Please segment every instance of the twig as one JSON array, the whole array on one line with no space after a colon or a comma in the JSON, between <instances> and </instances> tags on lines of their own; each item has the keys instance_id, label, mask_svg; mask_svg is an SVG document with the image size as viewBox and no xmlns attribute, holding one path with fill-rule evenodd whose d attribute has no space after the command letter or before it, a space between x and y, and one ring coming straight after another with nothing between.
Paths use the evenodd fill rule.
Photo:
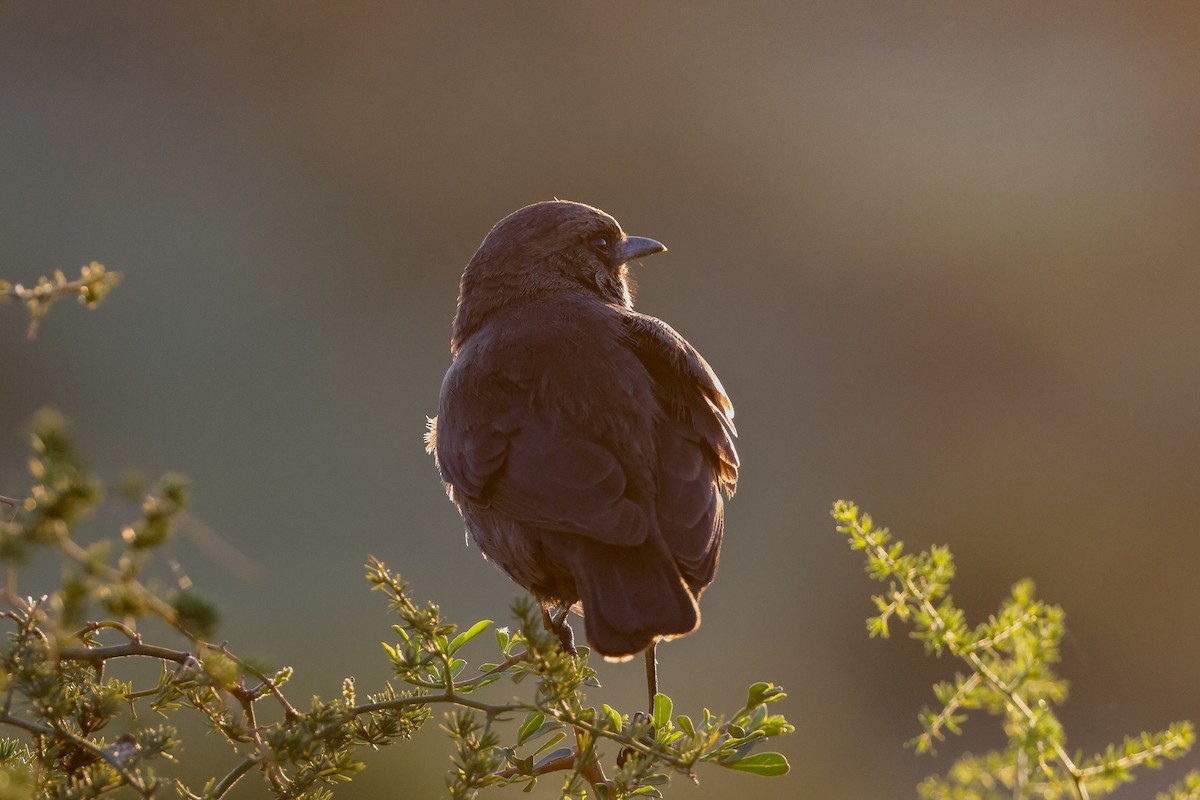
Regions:
<instances>
[{"instance_id":1,"label":"twig","mask_svg":"<svg viewBox=\"0 0 1200 800\"><path fill-rule=\"evenodd\" d=\"M919 738L927 737L931 747L933 738L942 739L941 730L956 711L961 708L964 698L974 691L983 680L981 674L973 673L959 687L951 698L945 702L944 707L928 725L928 731Z\"/></svg>"},{"instance_id":2,"label":"twig","mask_svg":"<svg viewBox=\"0 0 1200 800\"><path fill-rule=\"evenodd\" d=\"M578 719L569 714L552 712L547 715L552 716L559 721L592 734L593 738L605 738L645 755L656 759L672 767L685 771L690 771L695 762L679 758L658 747L653 746L632 737L610 731L606 727L594 725L583 720Z\"/></svg>"},{"instance_id":3,"label":"twig","mask_svg":"<svg viewBox=\"0 0 1200 800\"><path fill-rule=\"evenodd\" d=\"M194 656L190 653L154 645L143 644L139 640L125 644L100 647L62 648L58 653L59 660L80 661L98 664L108 659L137 656L149 657L169 661L183 665Z\"/></svg>"},{"instance_id":4,"label":"twig","mask_svg":"<svg viewBox=\"0 0 1200 800\"><path fill-rule=\"evenodd\" d=\"M141 641L140 635L129 627L120 622L111 620L102 620L89 622L81 629L75 633L73 637L81 640L89 634L104 629L113 629L118 631L127 637L130 641L137 642Z\"/></svg>"},{"instance_id":5,"label":"twig","mask_svg":"<svg viewBox=\"0 0 1200 800\"><path fill-rule=\"evenodd\" d=\"M8 520L11 524L15 519L18 511L23 505L23 502L15 499L0 495L0 504L9 505L12 509L12 513Z\"/></svg>"},{"instance_id":6,"label":"twig","mask_svg":"<svg viewBox=\"0 0 1200 800\"><path fill-rule=\"evenodd\" d=\"M254 699L252 693L243 687L239 687L232 692L241 704L251 738L259 753L259 762L262 766L264 773L270 782L281 795L286 796L291 788L292 784L283 770L276 761L270 748L263 738L257 725L254 708Z\"/></svg>"},{"instance_id":7,"label":"twig","mask_svg":"<svg viewBox=\"0 0 1200 800\"><path fill-rule=\"evenodd\" d=\"M1085 777L1101 774L1114 768L1121 769L1129 769L1145 763L1154 761L1167 755L1178 747L1178 743L1173 746L1170 742L1154 746L1142 752L1126 756L1109 763L1104 763L1081 769L1080 774Z\"/></svg>"},{"instance_id":8,"label":"twig","mask_svg":"<svg viewBox=\"0 0 1200 800\"><path fill-rule=\"evenodd\" d=\"M40 321L46 315L53 304L63 297L72 294L78 295L87 305L92 306L101 300L121 279L121 273L106 271L102 264L94 261L80 269L80 278L68 281L62 271L55 271L53 280L42 277L31 289L21 284L9 284L5 281L0 281L0 301L15 299L25 304L30 312L30 323L26 337L31 341L35 339Z\"/></svg>"},{"instance_id":9,"label":"twig","mask_svg":"<svg viewBox=\"0 0 1200 800\"><path fill-rule=\"evenodd\" d=\"M213 788L211 796L212 800L218 800L224 796L238 781L243 776L253 768L259 761L258 756L251 756L246 758L236 766L219 781Z\"/></svg>"},{"instance_id":10,"label":"twig","mask_svg":"<svg viewBox=\"0 0 1200 800\"><path fill-rule=\"evenodd\" d=\"M243 669L260 680L282 707L287 721L293 721L302 716L286 698L271 679L261 671L241 659L228 649L227 642L223 642L219 647L206 643L205 646L218 650L231 659Z\"/></svg>"},{"instance_id":11,"label":"twig","mask_svg":"<svg viewBox=\"0 0 1200 800\"><path fill-rule=\"evenodd\" d=\"M534 710L535 706L523 703L500 704L496 705L484 703L458 694L440 694L398 698L355 706L347 710L342 720L337 724L341 724L362 714L387 710L397 710L408 707L441 703L450 703L478 710L486 713L499 714L510 712Z\"/></svg>"},{"instance_id":12,"label":"twig","mask_svg":"<svg viewBox=\"0 0 1200 800\"><path fill-rule=\"evenodd\" d=\"M490 670L472 679L460 683L454 684L459 691L472 689L481 682L494 675L502 673L512 666L520 662L528 659L528 651L522 651L510 656Z\"/></svg>"}]
</instances>

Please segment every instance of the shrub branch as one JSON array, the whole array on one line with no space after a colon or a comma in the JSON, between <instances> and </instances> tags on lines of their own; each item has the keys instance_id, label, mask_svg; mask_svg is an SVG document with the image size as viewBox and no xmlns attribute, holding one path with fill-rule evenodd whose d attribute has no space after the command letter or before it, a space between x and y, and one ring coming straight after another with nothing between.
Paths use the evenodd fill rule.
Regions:
<instances>
[{"instance_id":1,"label":"shrub branch","mask_svg":"<svg viewBox=\"0 0 1200 800\"><path fill-rule=\"evenodd\" d=\"M885 594L873 598L879 613L867 621L870 635L888 637L891 619L911 624L913 637L924 642L927 651L939 655L945 651L960 660L969 670L933 687L942 708L936 712L924 709L919 716L924 730L912 743L918 751L928 751L948 733L958 733L969 709L980 708L1004 718L1010 745L1005 751L978 758L968 755L959 760L945 777L930 778L919 787L924 798L967 800L987 798L1060 797L1065 792L1078 800L1089 800L1133 779L1135 767L1159 765L1162 759L1182 757L1195 741L1191 723L1174 723L1159 734L1142 733L1087 759L1067 753L1065 733L1051 706L1066 699L1066 684L1054 672L1066 618L1060 608L1036 601L1031 581L1018 582L997 614L978 626L968 627L963 612L954 605L948 590L956 569L948 549L940 546L912 555L852 503L840 501L832 508L838 531L847 536L852 549L864 551L870 576L889 585Z\"/></svg>"},{"instance_id":2,"label":"shrub branch","mask_svg":"<svg viewBox=\"0 0 1200 800\"><path fill-rule=\"evenodd\" d=\"M76 296L82 304L90 308L99 304L120 281L121 273L108 271L98 262L94 261L89 265L81 268L79 278L69 281L63 272L56 270L51 277L41 277L31 287L0 280L0 302L17 301L25 305L30 315L30 322L26 337L31 341L35 339L41 321L57 301L68 296Z\"/></svg>"},{"instance_id":3,"label":"shrub branch","mask_svg":"<svg viewBox=\"0 0 1200 800\"><path fill-rule=\"evenodd\" d=\"M586 646L575 657L563 652L556 636L542 629L540 615L528 599L513 605L514 631L483 620L463 630L443 618L436 604L417 605L403 580L375 558L367 566L367 577L397 619L394 644L383 645L396 679L361 700L353 678L344 679L340 697L299 707L285 695L291 667L271 671L213 640L216 610L189 590L164 589L155 554L169 540L187 499L186 480L170 473L144 499L141 515L112 537L86 542L79 536L81 522L100 499L100 483L79 465L59 414L43 411L34 422L31 472L35 481L26 499L8 502L19 514L0 524L0 558L6 565L6 641L0 648L4 694L0 725L29 735L28 741L0 740L0 768L39 795L79 798L99 797L126 787L142 797L156 796L181 744L172 726L148 726L133 712L141 704L170 720L175 713L197 712L232 751L233 765L198 788L171 781L178 795L195 800L218 800L256 770L272 797L323 800L365 766L358 753L407 739L441 708L456 752L446 787L453 798L473 798L485 787L532 783L553 773L563 774L563 797L659 797L671 773L693 778L697 764L708 763L767 776L787 773L787 760L778 753L756 752L763 743L794 728L767 708L786 695L768 682L751 685L745 706L726 719L705 712L701 719L672 715L670 699L657 695L654 719L587 705L584 689L597 686ZM17 593L17 580L25 560L38 549L57 555L63 567L61 587L42 597L27 600ZM136 687L119 676L129 660L156 659L163 667L156 685ZM491 629L498 655L469 675L463 652ZM135 729L109 743L99 736L113 721L124 717ZM525 684L525 695L494 697L499 683Z\"/></svg>"}]
</instances>

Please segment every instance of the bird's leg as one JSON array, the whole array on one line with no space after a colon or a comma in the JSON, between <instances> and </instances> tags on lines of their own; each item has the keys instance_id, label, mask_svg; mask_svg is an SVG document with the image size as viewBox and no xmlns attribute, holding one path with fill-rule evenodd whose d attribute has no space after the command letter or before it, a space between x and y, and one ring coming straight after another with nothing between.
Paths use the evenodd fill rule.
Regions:
<instances>
[{"instance_id":1,"label":"bird's leg","mask_svg":"<svg viewBox=\"0 0 1200 800\"><path fill-rule=\"evenodd\" d=\"M636 712L631 716L631 726L643 720L652 721L654 716L654 699L658 691L656 651L657 643L655 640L644 652L648 697L648 713ZM636 751L626 746L618 754L617 763L618 767L623 766L629 758L635 755ZM646 744L653 745L655 738L651 735L643 736L641 741Z\"/></svg>"},{"instance_id":2,"label":"bird's leg","mask_svg":"<svg viewBox=\"0 0 1200 800\"><path fill-rule=\"evenodd\" d=\"M648 710L651 716L653 716L654 710L654 699L658 691L656 651L657 642L652 642L645 652L645 660L649 705Z\"/></svg>"},{"instance_id":3,"label":"bird's leg","mask_svg":"<svg viewBox=\"0 0 1200 800\"><path fill-rule=\"evenodd\" d=\"M578 656L575 648L573 631L567 621L569 609L565 608L555 608L552 612L543 607L542 611L544 627L558 637L563 650L573 656Z\"/></svg>"}]
</instances>

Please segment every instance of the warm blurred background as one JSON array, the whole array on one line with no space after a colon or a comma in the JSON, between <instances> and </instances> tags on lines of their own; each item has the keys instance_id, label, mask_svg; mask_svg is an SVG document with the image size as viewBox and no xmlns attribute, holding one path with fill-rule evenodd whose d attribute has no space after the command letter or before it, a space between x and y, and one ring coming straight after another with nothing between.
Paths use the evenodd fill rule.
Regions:
<instances>
[{"instance_id":1,"label":"warm blurred background","mask_svg":"<svg viewBox=\"0 0 1200 800\"><path fill-rule=\"evenodd\" d=\"M833 499L853 497L913 545L948 542L961 561L957 600L982 615L1023 575L1069 612L1063 672L1074 684L1064 715L1074 745L1090 751L1123 734L1199 716L1195 503L1200 495L1200 8L1172 3L895 4L827 2L707 8L692 3L495 4L289 3L0 5L0 276L18 281L100 260L127 280L95 314L63 303L29 345L21 309L0 309L0 494L26 487L24 427L36 407L53 402L71 418L81 447L102 474L179 469L193 478L194 516L257 563L260 575L241 577L184 539L172 547L200 588L226 609L221 635L238 649L297 667L293 695L334 695L349 671L363 692L385 680L390 621L361 578L366 555L378 554L459 621L503 617L517 589L468 547L421 444L424 415L435 412L460 271L491 224L520 205L554 196L589 201L671 248L639 269L639 309L666 319L706 354L736 402L744 477L729 514L725 557L698 635L662 648L662 678L681 709L736 708L748 683L766 678L786 685L797 734L781 742L794 774L778 781L705 770L700 788L676 785L678 797L910 797L917 778L946 765L960 742L932 760L904 749L932 683L954 665L923 658L916 642L867 640L870 583L827 516ZM412 746L381 751L339 797L437 796L450 744L432 725ZM595 699L632 709L641 703L641 669L603 665ZM974 720L966 744L981 749L1001 740L992 720ZM1148 797L1179 769L1147 777L1129 796ZM260 796L249 781L235 796Z\"/></svg>"}]
</instances>

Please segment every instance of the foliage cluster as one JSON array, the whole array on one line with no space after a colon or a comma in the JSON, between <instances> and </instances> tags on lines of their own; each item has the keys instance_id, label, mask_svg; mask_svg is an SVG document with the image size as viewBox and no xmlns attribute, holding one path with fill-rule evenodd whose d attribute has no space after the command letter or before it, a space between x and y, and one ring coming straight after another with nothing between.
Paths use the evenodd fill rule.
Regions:
<instances>
[{"instance_id":1,"label":"foliage cluster","mask_svg":"<svg viewBox=\"0 0 1200 800\"><path fill-rule=\"evenodd\" d=\"M170 786L180 797L217 800L250 772L257 771L274 797L328 799L336 782L349 780L364 766L360 752L406 739L432 718L434 705L450 708L443 726L453 739L456 757L446 785L452 798L471 798L483 787L533 783L546 774L564 772L563 797L657 797L672 774L693 777L697 764L708 763L765 776L785 774L788 762L777 753L751 751L793 728L767 707L785 696L777 686L758 682L750 688L745 706L727 717L675 715L669 697L656 695L652 714L623 714L606 705L589 707L583 689L596 684L585 647L576 657L563 653L557 637L543 630L538 612L528 601L515 604L516 629L495 629L497 656L469 678L462 650L493 624L486 619L461 632L431 604L415 604L403 582L380 561L370 561L367 578L400 620L393 627L395 643L383 645L397 681L361 698L353 678L345 678L338 697L298 707L283 692L292 669L266 670L235 654L227 644L211 642L216 611L200 597L154 578L151 568L186 502L186 481L168 474L144 500L141 514L115 536L82 543L78 523L101 498L101 484L78 464L59 415L48 411L38 415L33 428L32 489L0 526L0 558L7 567L3 587L5 640L0 647L0 724L28 735L0 741L0 761L6 778L0 797L92 798L120 790L149 798ZM196 712L231 749L230 765L201 786L187 785L171 773L184 745L170 721L177 712ZM45 596L27 599L17 592L22 565L37 549L56 555L62 566L61 587ZM160 664L157 680L142 686L120 674L123 661L149 659ZM524 685L526 696L499 701L480 699L479 690L502 681ZM149 643L150 630L159 630L175 644Z\"/></svg>"},{"instance_id":2,"label":"foliage cluster","mask_svg":"<svg viewBox=\"0 0 1200 800\"><path fill-rule=\"evenodd\" d=\"M155 579L151 570L186 503L186 480L170 473L143 500L142 513L115 536L82 543L79 522L100 501L102 485L75 458L60 415L46 410L34 421L30 492L18 500L0 496L13 511L0 525L4 641L0 645L0 724L18 735L0 737L0 800L95 798L113 793L156 798L167 788L190 800L221 798L248 773L257 772L275 798L322 799L364 767L359 751L404 740L432 719L434 705L447 707L442 727L452 739L455 757L445 784L452 798L474 798L483 787L533 785L546 774L563 773L562 797L659 797L672 774L691 778L701 762L770 777L790 769L782 754L754 750L794 727L769 707L786 695L765 681L750 686L745 705L728 717L676 714L670 698L658 693L648 715L587 705L584 688L596 685L587 647L566 655L528 600L514 604L515 629L481 621L460 632L434 605L414 603L404 582L377 559L368 564L367 578L397 616L392 643L383 645L397 681L361 698L353 678L343 680L339 696L298 708L283 693L292 668L268 670L211 641L217 611L193 592ZM871 636L889 637L893 623L907 624L929 654L955 657L961 670L933 688L938 707L920 711L921 733L909 743L924 753L960 730L972 709L997 717L1007 738L1004 749L959 758L944 776L930 776L917 789L926 800L1093 799L1134 780L1138 770L1186 754L1196 738L1190 722L1127 738L1093 755L1069 751L1064 727L1053 709L1067 698L1067 683L1055 672L1065 625L1062 609L1037 599L1031 581L1018 582L995 615L972 627L949 595L955 564L945 546L911 554L854 504L842 501L832 508L838 529L866 558L867 573L887 586L866 626ZM72 282L59 272L30 289L0 280L0 301L19 299L30 311L30 339L54 302L70 294L94 307L120 278L93 262ZM178 712L195 712L232 751L229 767L200 786L190 786L171 774L184 743L169 720ZM53 552L62 564L61 586L38 598L20 596L16 584L33 552ZM497 654L470 674L462 650L492 628ZM157 680L140 688L119 673L127 661L144 659L159 664ZM1200 800L1200 771L1193 771L1157 800ZM525 683L526 696L496 701L485 688ZM155 629L177 645L149 644L144 638Z\"/></svg>"},{"instance_id":3,"label":"foliage cluster","mask_svg":"<svg viewBox=\"0 0 1200 800\"><path fill-rule=\"evenodd\" d=\"M847 536L852 549L864 552L868 575L887 585L885 592L872 598L878 612L866 621L870 636L889 637L893 620L912 626L911 636L924 644L927 654L954 656L964 669L933 687L939 707L920 711L921 733L909 743L919 752L930 751L950 733L959 733L969 710L979 709L999 718L1008 741L1004 750L960 757L945 776L931 776L918 787L921 797L931 800L1008 800L1015 798L1098 798L1133 780L1138 766L1152 767L1185 754L1196 740L1191 723L1173 723L1164 731L1130 736L1094 755L1068 751L1065 729L1053 709L1067 698L1067 684L1055 671L1066 618L1061 608L1037 600L1031 580L1017 582L995 616L971 627L949 593L956 566L948 548L938 546L913 554L853 503L840 500L831 510L839 532ZM1158 800L1200 800L1200 772L1193 773Z\"/></svg>"}]
</instances>

